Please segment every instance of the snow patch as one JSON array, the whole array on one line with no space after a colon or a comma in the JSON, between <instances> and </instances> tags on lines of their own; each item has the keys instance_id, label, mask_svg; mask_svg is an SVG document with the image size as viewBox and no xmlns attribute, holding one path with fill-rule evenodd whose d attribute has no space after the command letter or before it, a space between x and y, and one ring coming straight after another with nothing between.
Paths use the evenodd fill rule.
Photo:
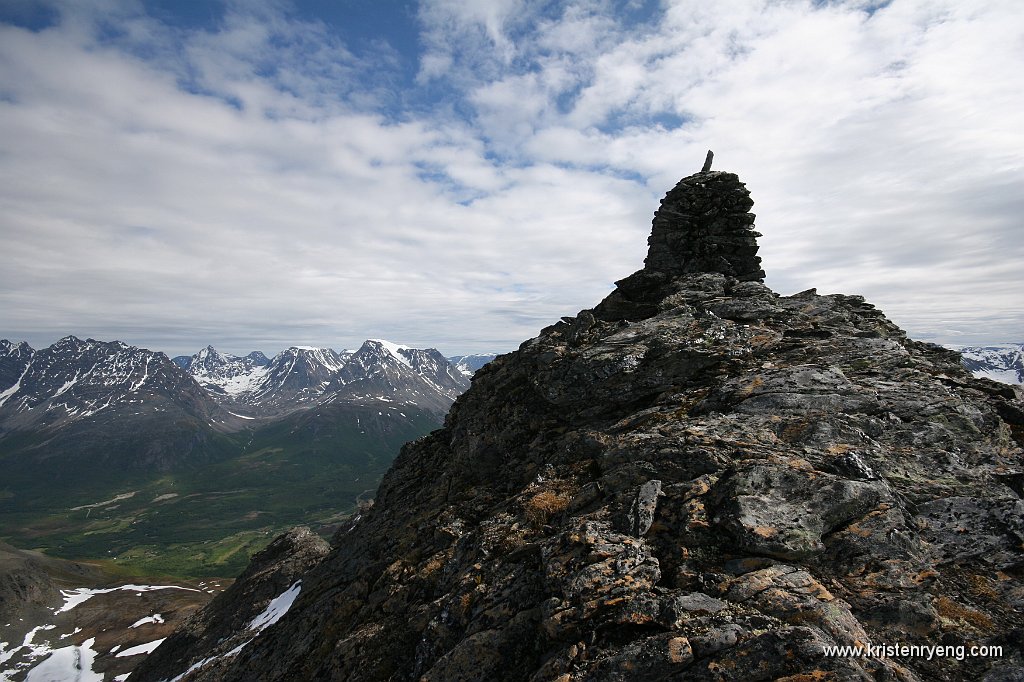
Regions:
<instances>
[{"instance_id":1,"label":"snow patch","mask_svg":"<svg viewBox=\"0 0 1024 682\"><path fill-rule=\"evenodd\" d=\"M91 504L74 507L69 510L76 511L84 509L94 508L111 504L118 501L130 498L137 494L137 491L131 491L131 492L120 494L109 500Z\"/></svg>"},{"instance_id":2,"label":"snow patch","mask_svg":"<svg viewBox=\"0 0 1024 682\"><path fill-rule=\"evenodd\" d=\"M403 350L412 350L410 347L401 345L382 339L371 339L369 340L381 345L392 356L401 363L412 369L412 366L407 358L398 351Z\"/></svg>"},{"instance_id":3,"label":"snow patch","mask_svg":"<svg viewBox=\"0 0 1024 682\"><path fill-rule=\"evenodd\" d=\"M149 654L159 646L166 638L162 638L153 641L125 649L117 653L114 657L127 657L145 654Z\"/></svg>"},{"instance_id":4,"label":"snow patch","mask_svg":"<svg viewBox=\"0 0 1024 682\"><path fill-rule=\"evenodd\" d=\"M289 587L285 592L271 600L265 610L251 621L247 627L247 629L256 631L258 633L277 622L282 617L286 614L297 597L301 590L301 579Z\"/></svg>"},{"instance_id":5,"label":"snow patch","mask_svg":"<svg viewBox=\"0 0 1024 682\"><path fill-rule=\"evenodd\" d=\"M157 624L165 622L161 614L158 613L153 615L142 618L130 626L130 628L134 628L150 623L157 623Z\"/></svg>"},{"instance_id":6,"label":"snow patch","mask_svg":"<svg viewBox=\"0 0 1024 682\"><path fill-rule=\"evenodd\" d=\"M201 660L191 666L183 673L166 682L178 682L193 672L218 659L231 657L236 655L251 641L251 639L244 642L238 646L222 655L208 657Z\"/></svg>"},{"instance_id":7,"label":"snow patch","mask_svg":"<svg viewBox=\"0 0 1024 682\"><path fill-rule=\"evenodd\" d=\"M980 378L987 378L998 382L1010 384L1020 384L1018 373L1012 370L985 369L987 370L978 370L973 372L974 376Z\"/></svg>"},{"instance_id":8,"label":"snow patch","mask_svg":"<svg viewBox=\"0 0 1024 682\"><path fill-rule=\"evenodd\" d=\"M23 372L14 385L0 393L0 406L2 406L9 398L20 390L21 382L29 371L32 365L32 361L30 361Z\"/></svg>"},{"instance_id":9,"label":"snow patch","mask_svg":"<svg viewBox=\"0 0 1024 682\"><path fill-rule=\"evenodd\" d=\"M73 680L77 682L103 682L105 676L93 671L92 666L98 653L92 649L96 638L89 638L79 646L74 645L54 650L49 657L31 669L25 678L26 682L53 682L67 680Z\"/></svg>"},{"instance_id":10,"label":"snow patch","mask_svg":"<svg viewBox=\"0 0 1024 682\"><path fill-rule=\"evenodd\" d=\"M80 369L79 371L76 371L75 376L70 380L65 383L52 397L54 398L58 397L64 393L72 387L78 381Z\"/></svg>"},{"instance_id":11,"label":"snow patch","mask_svg":"<svg viewBox=\"0 0 1024 682\"><path fill-rule=\"evenodd\" d=\"M88 588L80 588L69 590L60 590L65 600L63 605L54 611L55 615L72 609L96 595L119 591L134 591L138 593L167 589L175 589L200 592L198 589L172 585L161 586L129 584L111 588L96 589Z\"/></svg>"}]
</instances>

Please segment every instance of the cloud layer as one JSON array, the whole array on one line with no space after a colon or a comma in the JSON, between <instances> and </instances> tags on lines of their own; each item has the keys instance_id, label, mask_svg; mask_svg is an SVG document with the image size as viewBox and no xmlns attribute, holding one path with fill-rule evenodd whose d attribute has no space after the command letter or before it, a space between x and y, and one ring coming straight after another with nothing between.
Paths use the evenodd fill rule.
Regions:
<instances>
[{"instance_id":1,"label":"cloud layer","mask_svg":"<svg viewBox=\"0 0 1024 682\"><path fill-rule=\"evenodd\" d=\"M1020 124L1024 18L1012 2L796 2L536 3L513 0L435 0L416 7L417 45L401 44L382 30L355 50L343 31L283 3L230 3L203 25L167 23L132 1L49 4L54 19L43 27L0 26L0 335L44 345L67 333L120 339L177 354L211 343L227 351L275 350L297 343L343 348L375 336L454 353L511 349L553 320L593 304L643 262L650 219L661 195L715 149L717 168L737 171L753 193L768 284L784 295L814 286L824 292L862 293L917 338L964 343L1024 339L1021 219L1024 135Z\"/></svg>"}]
</instances>

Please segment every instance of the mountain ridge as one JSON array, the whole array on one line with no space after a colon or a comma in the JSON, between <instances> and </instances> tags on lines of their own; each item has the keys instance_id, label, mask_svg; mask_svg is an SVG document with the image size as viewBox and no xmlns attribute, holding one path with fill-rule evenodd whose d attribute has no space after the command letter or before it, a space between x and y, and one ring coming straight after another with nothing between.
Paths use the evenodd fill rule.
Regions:
<instances>
[{"instance_id":1,"label":"mountain ridge","mask_svg":"<svg viewBox=\"0 0 1024 682\"><path fill-rule=\"evenodd\" d=\"M1023 668L1024 596L1017 587L1024 561L1024 507L1019 486L1024 473L1024 411L1013 388L970 376L955 352L913 340L862 297L809 291L781 297L763 284L748 193L735 174L704 171L680 180L655 214L645 268L622 280L600 304L542 330L540 335L484 366L448 414L444 428L403 448L378 490L375 503L335 536L331 552L301 576L301 591L281 619L237 651L215 654L174 635L132 677L144 681L185 673L184 680L583 680L668 679L721 680L1013 679ZM992 647L998 656L829 656L827 647L895 643L927 647ZM216 607L203 616L212 623L232 616Z\"/></svg>"}]
</instances>

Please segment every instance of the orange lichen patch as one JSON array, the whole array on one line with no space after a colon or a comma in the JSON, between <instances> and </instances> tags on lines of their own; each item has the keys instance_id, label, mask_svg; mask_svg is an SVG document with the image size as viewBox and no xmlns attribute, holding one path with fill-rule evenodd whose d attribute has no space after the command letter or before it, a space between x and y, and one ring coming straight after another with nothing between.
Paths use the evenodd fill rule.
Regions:
<instances>
[{"instance_id":1,"label":"orange lichen patch","mask_svg":"<svg viewBox=\"0 0 1024 682\"><path fill-rule=\"evenodd\" d=\"M770 538L775 536L778 534L778 530L770 527L758 526L753 529L754 534L764 538Z\"/></svg>"},{"instance_id":2,"label":"orange lichen patch","mask_svg":"<svg viewBox=\"0 0 1024 682\"><path fill-rule=\"evenodd\" d=\"M651 534L668 531L669 527L663 523L659 521L653 521L648 533Z\"/></svg>"},{"instance_id":3,"label":"orange lichen patch","mask_svg":"<svg viewBox=\"0 0 1024 682\"><path fill-rule=\"evenodd\" d=\"M792 443L803 436L810 426L809 422L803 420L799 420L788 424L784 427L780 435L781 440Z\"/></svg>"},{"instance_id":4,"label":"orange lichen patch","mask_svg":"<svg viewBox=\"0 0 1024 682\"><path fill-rule=\"evenodd\" d=\"M736 662L732 660L727 660L719 662L713 661L707 665L707 669L712 672L729 671L734 670L737 666ZM739 655L746 655L746 652L739 652Z\"/></svg>"},{"instance_id":5,"label":"orange lichen patch","mask_svg":"<svg viewBox=\"0 0 1024 682\"><path fill-rule=\"evenodd\" d=\"M669 660L674 663L683 663L692 659L693 655L692 649L688 639L684 637L676 637L669 640L667 644L668 656Z\"/></svg>"},{"instance_id":6,"label":"orange lichen patch","mask_svg":"<svg viewBox=\"0 0 1024 682\"><path fill-rule=\"evenodd\" d=\"M440 552L431 556L423 565L419 573L422 578L430 575L443 567L447 562L449 557L447 552Z\"/></svg>"},{"instance_id":7,"label":"orange lichen patch","mask_svg":"<svg viewBox=\"0 0 1024 682\"><path fill-rule=\"evenodd\" d=\"M705 506L702 501L695 499L691 499L685 503L685 507L687 515L687 521L686 525L688 530L693 530L697 528L707 528L710 524L707 518L707 514Z\"/></svg>"},{"instance_id":8,"label":"orange lichen patch","mask_svg":"<svg viewBox=\"0 0 1024 682\"><path fill-rule=\"evenodd\" d=\"M757 347L762 347L774 344L777 338L773 335L767 334L759 334L751 337L749 340L750 344Z\"/></svg>"},{"instance_id":9,"label":"orange lichen patch","mask_svg":"<svg viewBox=\"0 0 1024 682\"><path fill-rule=\"evenodd\" d=\"M869 537L874 534L872 531L861 527L859 523L851 523L845 530L846 532L865 538Z\"/></svg>"},{"instance_id":10,"label":"orange lichen patch","mask_svg":"<svg viewBox=\"0 0 1024 682\"><path fill-rule=\"evenodd\" d=\"M776 678L775 682L829 682L840 679L836 674L830 671L816 670L809 672L796 674L779 678Z\"/></svg>"},{"instance_id":11,"label":"orange lichen patch","mask_svg":"<svg viewBox=\"0 0 1024 682\"><path fill-rule=\"evenodd\" d=\"M689 490L684 494L683 499L687 501L705 494L710 491L713 484L717 482L718 477L703 475L692 482Z\"/></svg>"},{"instance_id":12,"label":"orange lichen patch","mask_svg":"<svg viewBox=\"0 0 1024 682\"><path fill-rule=\"evenodd\" d=\"M991 618L985 613L958 603L946 596L940 596L934 600L934 605L939 616L947 620L966 624L982 630L991 630L994 624Z\"/></svg>"},{"instance_id":13,"label":"orange lichen patch","mask_svg":"<svg viewBox=\"0 0 1024 682\"><path fill-rule=\"evenodd\" d=\"M972 595L987 600L994 600L999 596L997 591L992 587L990 579L983 575L969 574L966 577L969 589Z\"/></svg>"},{"instance_id":14,"label":"orange lichen patch","mask_svg":"<svg viewBox=\"0 0 1024 682\"><path fill-rule=\"evenodd\" d=\"M763 385L765 380L760 376L755 376L749 383L744 386L739 388L735 393L735 397L742 399L749 397L753 392L755 390Z\"/></svg>"}]
</instances>

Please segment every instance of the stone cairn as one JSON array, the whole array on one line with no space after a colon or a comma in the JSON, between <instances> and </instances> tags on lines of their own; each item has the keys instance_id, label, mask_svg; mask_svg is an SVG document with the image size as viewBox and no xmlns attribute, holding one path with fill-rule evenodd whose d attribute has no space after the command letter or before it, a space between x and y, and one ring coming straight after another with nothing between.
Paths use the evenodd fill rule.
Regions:
<instances>
[{"instance_id":1,"label":"stone cairn","mask_svg":"<svg viewBox=\"0 0 1024 682\"><path fill-rule=\"evenodd\" d=\"M711 151L703 170L683 179L666 195L654 217L652 232L648 240L649 248L644 269L673 276L704 272L717 272L745 281L763 281L765 274L762 269L756 239L761 234L753 230L755 215L749 211L753 203L745 186L735 174L710 170Z\"/></svg>"}]
</instances>

